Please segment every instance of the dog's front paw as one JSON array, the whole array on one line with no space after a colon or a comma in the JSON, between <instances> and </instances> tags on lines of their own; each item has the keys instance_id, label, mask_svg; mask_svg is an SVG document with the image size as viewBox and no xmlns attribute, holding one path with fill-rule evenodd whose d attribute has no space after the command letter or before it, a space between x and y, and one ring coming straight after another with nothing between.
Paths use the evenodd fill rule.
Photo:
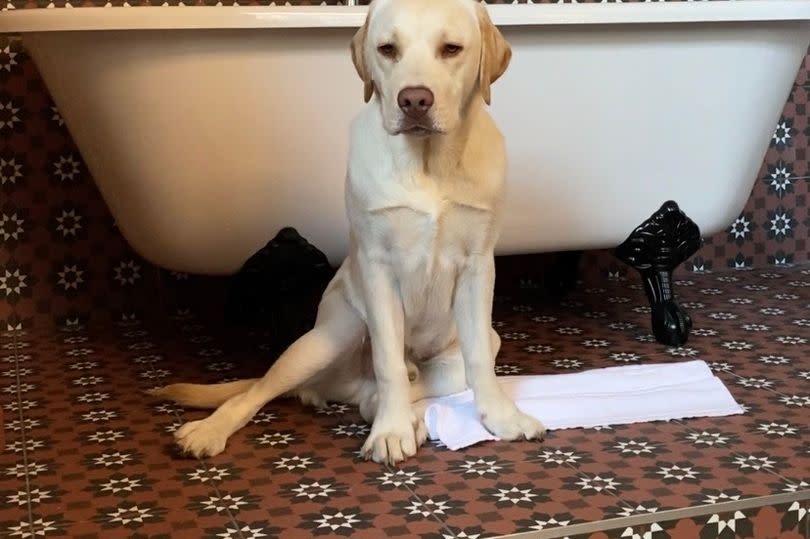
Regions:
<instances>
[{"instance_id":1,"label":"dog's front paw","mask_svg":"<svg viewBox=\"0 0 810 539\"><path fill-rule=\"evenodd\" d=\"M424 416L423 415L416 417L415 427L415 431L416 441L417 447L421 447L424 444L428 437L428 433L426 424L424 420Z\"/></svg>"},{"instance_id":2,"label":"dog's front paw","mask_svg":"<svg viewBox=\"0 0 810 539\"><path fill-rule=\"evenodd\" d=\"M422 445L426 438L426 429L423 421L419 421L416 417L403 414L394 417L378 416L373 425L370 433L361 450L361 455L378 463L385 463L393 465L415 455L418 447Z\"/></svg>"},{"instance_id":3,"label":"dog's front paw","mask_svg":"<svg viewBox=\"0 0 810 539\"><path fill-rule=\"evenodd\" d=\"M502 440L508 441L522 439L543 439L546 431L544 425L538 420L520 411L515 404L505 398L501 403L483 409L481 413L481 420L485 427L493 434Z\"/></svg>"},{"instance_id":4,"label":"dog's front paw","mask_svg":"<svg viewBox=\"0 0 810 539\"><path fill-rule=\"evenodd\" d=\"M208 456L214 456L224 451L227 442L228 434L214 422L209 418L201 420L188 422L181 427L175 432L174 437L177 444L184 453L200 458Z\"/></svg>"}]
</instances>

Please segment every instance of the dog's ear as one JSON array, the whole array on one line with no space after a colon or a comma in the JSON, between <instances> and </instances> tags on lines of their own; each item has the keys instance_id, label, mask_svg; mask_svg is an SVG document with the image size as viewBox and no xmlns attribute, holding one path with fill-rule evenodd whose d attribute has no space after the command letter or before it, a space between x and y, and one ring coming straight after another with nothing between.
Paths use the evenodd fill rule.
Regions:
<instances>
[{"instance_id":1,"label":"dog's ear","mask_svg":"<svg viewBox=\"0 0 810 539\"><path fill-rule=\"evenodd\" d=\"M491 21L485 4L482 0L476 2L476 6L481 36L481 45L479 69L479 87L485 103L489 106L491 99L490 85L503 75L509 64L512 56L511 47L499 30Z\"/></svg>"},{"instance_id":2,"label":"dog's ear","mask_svg":"<svg viewBox=\"0 0 810 539\"><path fill-rule=\"evenodd\" d=\"M363 24L354 35L351 42L351 56L356 70L364 85L364 101L368 102L371 98L373 94L374 88L367 62L366 55L366 46L369 16L367 16Z\"/></svg>"}]
</instances>

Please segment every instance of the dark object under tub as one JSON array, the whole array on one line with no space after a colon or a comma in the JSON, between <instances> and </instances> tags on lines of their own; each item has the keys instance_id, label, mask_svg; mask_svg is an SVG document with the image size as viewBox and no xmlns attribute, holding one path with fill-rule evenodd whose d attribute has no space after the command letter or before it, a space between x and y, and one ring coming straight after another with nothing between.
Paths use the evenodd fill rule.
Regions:
<instances>
[{"instance_id":1,"label":"dark object under tub","mask_svg":"<svg viewBox=\"0 0 810 539\"><path fill-rule=\"evenodd\" d=\"M268 351L274 358L299 337L313 327L320 298L336 271L329 263L327 256L301 236L295 228L285 227L261 249L248 259L241 269L232 279L225 309L225 319L230 324L269 331Z\"/></svg>"}]
</instances>

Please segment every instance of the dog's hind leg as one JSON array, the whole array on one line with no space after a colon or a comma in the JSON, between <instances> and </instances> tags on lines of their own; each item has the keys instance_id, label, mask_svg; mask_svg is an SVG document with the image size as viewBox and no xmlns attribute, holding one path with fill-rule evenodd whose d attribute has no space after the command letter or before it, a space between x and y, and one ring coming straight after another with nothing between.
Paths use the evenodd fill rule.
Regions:
<instances>
[{"instance_id":1,"label":"dog's hind leg","mask_svg":"<svg viewBox=\"0 0 810 539\"><path fill-rule=\"evenodd\" d=\"M176 441L185 452L198 457L216 455L224 450L228 438L236 431L242 427L269 401L296 388L356 346L366 330L364 322L342 296L342 290L340 286L329 291L321 303L315 327L296 341L281 355L264 376L243 392L232 397L222 404L215 412L205 419L186 423L175 434Z\"/></svg>"}]
</instances>

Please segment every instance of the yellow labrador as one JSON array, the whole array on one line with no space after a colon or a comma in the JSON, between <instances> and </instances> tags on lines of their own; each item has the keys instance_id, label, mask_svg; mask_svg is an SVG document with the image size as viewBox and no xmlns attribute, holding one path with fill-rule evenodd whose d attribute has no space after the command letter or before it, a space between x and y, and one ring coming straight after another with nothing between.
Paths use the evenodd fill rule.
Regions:
<instances>
[{"instance_id":1,"label":"yellow labrador","mask_svg":"<svg viewBox=\"0 0 810 539\"><path fill-rule=\"evenodd\" d=\"M363 82L366 105L352 123L345 202L350 228L350 252L322 297L314 328L289 347L262 378L214 385L172 384L150 393L192 407L219 408L206 419L187 423L176 432L176 441L183 450L196 456L215 455L224 450L228 438L270 400L282 396L298 396L303 402L318 405L328 401L358 405L364 418L373 425L361 452L373 461L395 463L415 454L426 436L424 423L412 404L421 399L471 389L483 424L500 439L539 438L545 433L542 423L522 413L500 388L493 369L501 341L491 325L494 275L494 248L498 234L506 168L503 138L485 107L490 102L490 85L507 70L512 49L491 21L484 5L473 0L375 0L351 44L352 59Z\"/></svg>"}]
</instances>

